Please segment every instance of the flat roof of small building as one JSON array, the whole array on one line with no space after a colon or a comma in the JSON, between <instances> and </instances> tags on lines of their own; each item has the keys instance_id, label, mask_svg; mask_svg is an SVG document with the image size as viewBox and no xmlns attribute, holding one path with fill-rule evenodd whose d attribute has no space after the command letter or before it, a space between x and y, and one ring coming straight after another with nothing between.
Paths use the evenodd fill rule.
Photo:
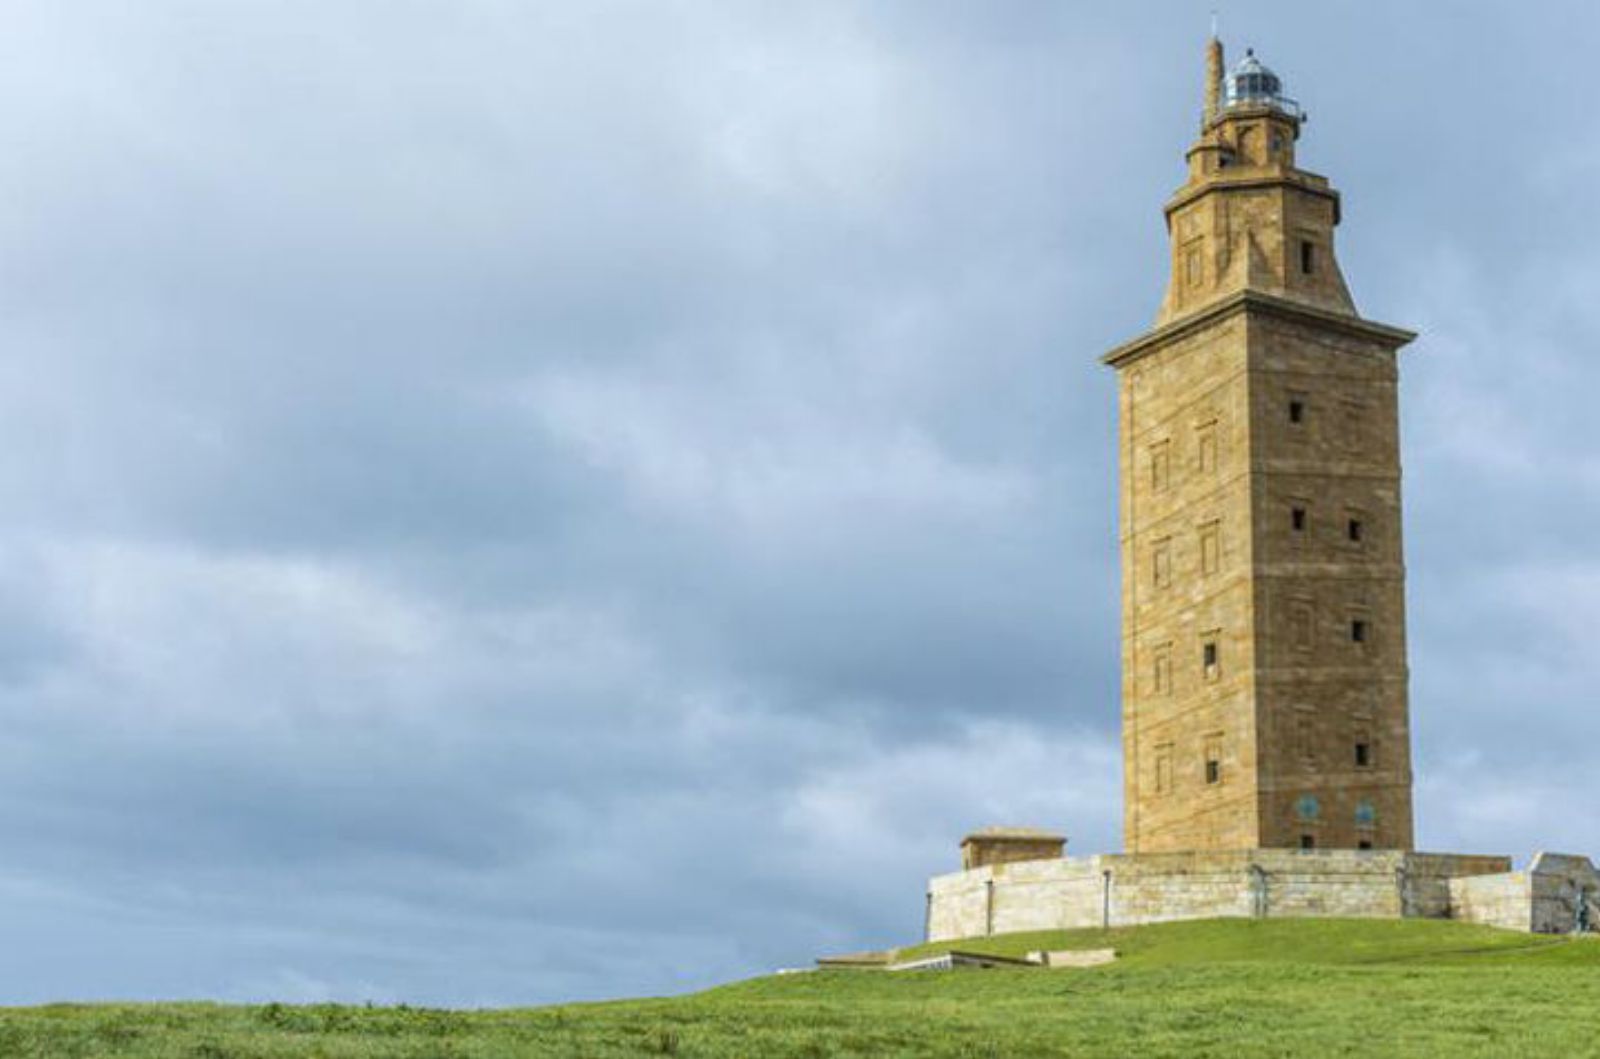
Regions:
<instances>
[{"instance_id":1,"label":"flat roof of small building","mask_svg":"<svg viewBox=\"0 0 1600 1059\"><path fill-rule=\"evenodd\" d=\"M1056 841L1066 843L1067 835L1046 829L1029 827L1013 827L995 826L980 829L965 836L962 841L963 846L970 842L986 840L1038 841Z\"/></svg>"}]
</instances>

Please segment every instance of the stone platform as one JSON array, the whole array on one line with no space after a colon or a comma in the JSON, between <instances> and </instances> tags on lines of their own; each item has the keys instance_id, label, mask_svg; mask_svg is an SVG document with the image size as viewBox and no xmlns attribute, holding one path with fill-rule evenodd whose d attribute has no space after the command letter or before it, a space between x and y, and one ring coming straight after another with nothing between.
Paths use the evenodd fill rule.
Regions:
<instances>
[{"instance_id":1,"label":"stone platform","mask_svg":"<svg viewBox=\"0 0 1600 1059\"><path fill-rule=\"evenodd\" d=\"M1186 853L1117 854L992 862L931 879L928 887L925 934L930 942L1015 932L1134 925L1178 920L1227 917L1448 918L1529 932L1558 933L1600 929L1600 875L1587 857L1539 853L1526 871L1513 872L1510 857L1388 851L1259 849Z\"/></svg>"}]
</instances>

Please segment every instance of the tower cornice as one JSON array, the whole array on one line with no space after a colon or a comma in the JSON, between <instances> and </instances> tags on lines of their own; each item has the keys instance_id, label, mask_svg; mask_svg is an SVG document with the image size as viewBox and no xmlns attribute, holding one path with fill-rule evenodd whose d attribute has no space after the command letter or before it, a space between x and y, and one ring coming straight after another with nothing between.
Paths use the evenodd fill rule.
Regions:
<instances>
[{"instance_id":1,"label":"tower cornice","mask_svg":"<svg viewBox=\"0 0 1600 1059\"><path fill-rule=\"evenodd\" d=\"M1209 194L1272 187L1285 187L1328 200L1333 205L1333 222L1336 226L1342 219L1341 197L1325 176L1301 170L1282 172L1245 172L1214 175L1203 181L1185 185L1170 197L1164 208L1169 227L1174 213L1196 200ZM1198 146L1190 152L1210 148Z\"/></svg>"},{"instance_id":2,"label":"tower cornice","mask_svg":"<svg viewBox=\"0 0 1600 1059\"><path fill-rule=\"evenodd\" d=\"M1102 363L1120 370L1169 344L1234 316L1253 311L1288 319L1302 321L1370 340L1391 350L1398 350L1417 338L1416 332L1332 311L1249 289L1233 293L1182 318L1160 327L1115 348L1101 358Z\"/></svg>"}]
</instances>

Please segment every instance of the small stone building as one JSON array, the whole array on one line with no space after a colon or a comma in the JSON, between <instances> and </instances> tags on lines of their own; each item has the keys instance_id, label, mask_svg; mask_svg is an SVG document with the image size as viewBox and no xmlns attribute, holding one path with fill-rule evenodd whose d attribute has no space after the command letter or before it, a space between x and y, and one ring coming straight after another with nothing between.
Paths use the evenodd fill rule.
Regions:
<instances>
[{"instance_id":1,"label":"small stone building","mask_svg":"<svg viewBox=\"0 0 1600 1059\"><path fill-rule=\"evenodd\" d=\"M967 870L999 864L1061 858L1066 844L1066 836L1036 828L989 827L969 835L962 841L961 848L963 869Z\"/></svg>"}]
</instances>

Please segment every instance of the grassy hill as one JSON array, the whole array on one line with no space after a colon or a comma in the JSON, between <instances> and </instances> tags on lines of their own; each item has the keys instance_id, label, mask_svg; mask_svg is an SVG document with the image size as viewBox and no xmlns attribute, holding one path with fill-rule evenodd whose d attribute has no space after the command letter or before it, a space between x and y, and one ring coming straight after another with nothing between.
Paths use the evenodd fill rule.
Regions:
<instances>
[{"instance_id":1,"label":"grassy hill","mask_svg":"<svg viewBox=\"0 0 1600 1059\"><path fill-rule=\"evenodd\" d=\"M656 1055L708 1057L959 1056L1255 1057L1260 1056L1600 1056L1600 940L1532 937L1442 922L1269 920L1184 923L1115 930L1012 935L957 944L963 950L1019 955L1033 949L1116 948L1123 956L1115 966L1084 970L996 970L895 974L843 971L760 978L681 998L475 1013L392 1008L178 1005L68 1005L0 1011L0 1056L164 1057L411 1057L432 1059L542 1055L602 1057ZM938 951L949 946L919 946L904 955Z\"/></svg>"}]
</instances>

